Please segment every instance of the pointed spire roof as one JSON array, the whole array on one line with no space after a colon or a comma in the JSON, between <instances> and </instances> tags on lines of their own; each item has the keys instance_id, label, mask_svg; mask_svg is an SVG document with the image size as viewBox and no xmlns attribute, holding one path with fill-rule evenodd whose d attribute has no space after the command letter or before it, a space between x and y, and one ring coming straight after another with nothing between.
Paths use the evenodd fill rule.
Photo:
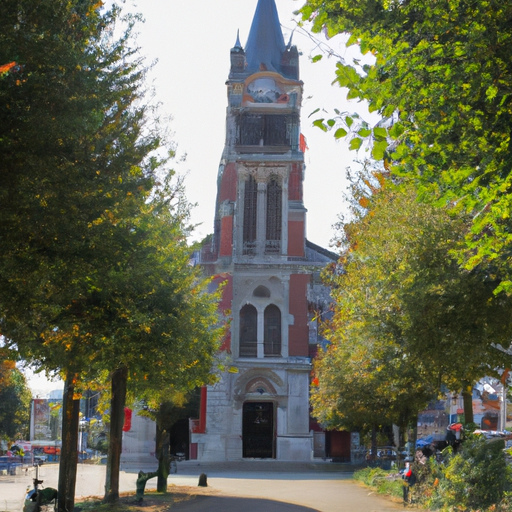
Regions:
<instances>
[{"instance_id":1,"label":"pointed spire roof","mask_svg":"<svg viewBox=\"0 0 512 512\"><path fill-rule=\"evenodd\" d=\"M239 28L237 31L237 35L236 42L234 48L238 49L242 49L241 42L240 44L239 32Z\"/></svg>"},{"instance_id":2,"label":"pointed spire roof","mask_svg":"<svg viewBox=\"0 0 512 512\"><path fill-rule=\"evenodd\" d=\"M281 59L286 47L280 25L277 9L274 0L258 0L258 2L247 42L245 49L247 64L247 71L250 73L258 72L261 68L281 73Z\"/></svg>"}]
</instances>

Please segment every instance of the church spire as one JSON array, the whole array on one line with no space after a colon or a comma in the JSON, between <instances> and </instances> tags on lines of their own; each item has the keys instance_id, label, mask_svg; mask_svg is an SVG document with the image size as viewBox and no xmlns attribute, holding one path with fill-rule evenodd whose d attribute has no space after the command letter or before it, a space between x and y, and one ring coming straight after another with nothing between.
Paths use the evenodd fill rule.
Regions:
<instances>
[{"instance_id":1,"label":"church spire","mask_svg":"<svg viewBox=\"0 0 512 512\"><path fill-rule=\"evenodd\" d=\"M239 48L241 49L242 47L240 42L239 33L239 28L237 31L237 35L236 42L234 48Z\"/></svg>"},{"instance_id":2,"label":"church spire","mask_svg":"<svg viewBox=\"0 0 512 512\"><path fill-rule=\"evenodd\" d=\"M274 0L258 0L258 2L245 50L246 55L247 67L246 71L253 73L262 70L274 71L280 73L282 72L281 65L281 60L286 47L280 25L277 9Z\"/></svg>"},{"instance_id":3,"label":"church spire","mask_svg":"<svg viewBox=\"0 0 512 512\"><path fill-rule=\"evenodd\" d=\"M236 40L235 45L231 50L231 64L230 77L234 76L237 74L244 73L245 69L245 54L244 50L241 45L239 37L239 31L237 31L237 36Z\"/></svg>"}]
</instances>

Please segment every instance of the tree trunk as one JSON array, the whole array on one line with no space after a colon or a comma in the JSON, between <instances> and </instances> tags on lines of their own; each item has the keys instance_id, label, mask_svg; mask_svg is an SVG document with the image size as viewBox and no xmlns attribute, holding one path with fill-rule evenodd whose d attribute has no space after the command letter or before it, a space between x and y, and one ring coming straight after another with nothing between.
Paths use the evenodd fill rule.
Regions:
<instances>
[{"instance_id":1,"label":"tree trunk","mask_svg":"<svg viewBox=\"0 0 512 512\"><path fill-rule=\"evenodd\" d=\"M170 438L169 431L157 423L157 450L159 463L157 473L158 471L157 490L158 492L167 493L167 480L169 475L170 461Z\"/></svg>"},{"instance_id":2,"label":"tree trunk","mask_svg":"<svg viewBox=\"0 0 512 512\"><path fill-rule=\"evenodd\" d=\"M140 470L136 483L136 503L141 504L143 500L143 498L145 491L146 484L149 479L153 478L158 475L158 472L145 473Z\"/></svg>"},{"instance_id":3,"label":"tree trunk","mask_svg":"<svg viewBox=\"0 0 512 512\"><path fill-rule=\"evenodd\" d=\"M109 449L107 459L105 490L105 494L104 501L108 503L116 503L119 499L119 482L120 460L122 449L122 431L124 423L124 410L126 398L127 378L128 373L127 368L124 366L113 372L111 379L111 392L112 390L110 413L110 430Z\"/></svg>"},{"instance_id":4,"label":"tree trunk","mask_svg":"<svg viewBox=\"0 0 512 512\"><path fill-rule=\"evenodd\" d=\"M79 414L79 400L74 399L75 386L74 385L74 374L68 374L66 378L63 399L62 443L59 469L58 492L58 512L68 512L73 511L74 507L76 479L78 456Z\"/></svg>"},{"instance_id":5,"label":"tree trunk","mask_svg":"<svg viewBox=\"0 0 512 512\"><path fill-rule=\"evenodd\" d=\"M464 423L466 424L473 423L474 421L472 402L472 386L468 384L465 384L462 391L463 400L464 408Z\"/></svg>"},{"instance_id":6,"label":"tree trunk","mask_svg":"<svg viewBox=\"0 0 512 512\"><path fill-rule=\"evenodd\" d=\"M413 461L415 460L416 446L417 439L418 433L417 427L418 421L418 417L416 414L415 417L411 426L411 439L410 439Z\"/></svg>"},{"instance_id":7,"label":"tree trunk","mask_svg":"<svg viewBox=\"0 0 512 512\"><path fill-rule=\"evenodd\" d=\"M372 427L371 442L370 459L373 463L376 459L377 453L377 431L375 423Z\"/></svg>"}]
</instances>

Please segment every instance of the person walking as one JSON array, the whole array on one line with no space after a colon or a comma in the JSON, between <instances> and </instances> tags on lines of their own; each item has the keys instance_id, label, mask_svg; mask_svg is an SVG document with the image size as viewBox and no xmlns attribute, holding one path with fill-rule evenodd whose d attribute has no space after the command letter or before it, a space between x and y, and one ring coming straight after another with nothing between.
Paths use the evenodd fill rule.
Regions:
<instances>
[{"instance_id":1,"label":"person walking","mask_svg":"<svg viewBox=\"0 0 512 512\"><path fill-rule=\"evenodd\" d=\"M404 506L407 506L410 502L411 497L410 494L410 488L415 484L416 480L415 476L412 470L412 468L409 462L405 462L405 468L401 472L403 483L403 498Z\"/></svg>"}]
</instances>

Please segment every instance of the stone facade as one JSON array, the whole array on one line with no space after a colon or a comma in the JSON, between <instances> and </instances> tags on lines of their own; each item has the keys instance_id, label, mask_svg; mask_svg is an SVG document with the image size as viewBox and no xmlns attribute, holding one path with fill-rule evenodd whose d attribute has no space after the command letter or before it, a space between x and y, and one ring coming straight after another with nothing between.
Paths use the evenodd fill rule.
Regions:
<instances>
[{"instance_id":1,"label":"stone facade","mask_svg":"<svg viewBox=\"0 0 512 512\"><path fill-rule=\"evenodd\" d=\"M304 156L300 133L300 113L303 85L299 78L298 50L290 43L285 46L274 0L259 0L246 47L242 47L238 38L231 52L231 71L227 82L228 98L225 145L219 168L214 234L211 242L203 247L201 262L206 272L214 276L216 282L226 281L221 309L230 327L222 348L225 370L216 384L203 393L202 417L192 425L191 440L194 456L202 460L216 461L246 458L273 458L283 460L310 460L313 453L313 436L310 430L309 401L310 357L318 341L314 318L329 302L328 291L320 284L319 273L323 267L336 259L335 255L308 242L305 236L306 209L303 203Z\"/></svg>"}]
</instances>

